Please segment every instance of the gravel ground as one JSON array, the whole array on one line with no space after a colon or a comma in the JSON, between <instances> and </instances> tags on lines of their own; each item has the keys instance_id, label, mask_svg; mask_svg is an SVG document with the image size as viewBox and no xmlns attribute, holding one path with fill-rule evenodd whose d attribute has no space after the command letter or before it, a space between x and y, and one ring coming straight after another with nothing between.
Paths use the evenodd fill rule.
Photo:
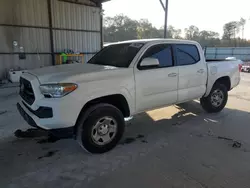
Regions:
<instances>
[{"instance_id":1,"label":"gravel ground","mask_svg":"<svg viewBox=\"0 0 250 188\"><path fill-rule=\"evenodd\" d=\"M25 187L68 188L89 187L93 188L130 187L157 187L192 188L223 187L227 188L244 187L250 187L250 136L250 74L242 73L242 80L240 85L231 91L227 107L219 114L208 114L203 111L197 101L190 102L165 108L159 109L135 116L127 125L126 132L122 141L115 149L108 153L100 155L92 155L85 152L71 139L47 142L41 137L18 139L13 134L15 130L29 128L17 112L15 105L18 100L18 87L4 89L0 87L0 187L8 188ZM37 136L44 136L44 132L37 132Z\"/></svg>"}]
</instances>

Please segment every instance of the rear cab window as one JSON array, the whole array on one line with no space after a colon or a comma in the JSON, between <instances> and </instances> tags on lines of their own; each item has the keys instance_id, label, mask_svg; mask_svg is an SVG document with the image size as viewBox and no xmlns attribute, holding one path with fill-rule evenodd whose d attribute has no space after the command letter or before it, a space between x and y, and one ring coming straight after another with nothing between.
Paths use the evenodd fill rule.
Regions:
<instances>
[{"instance_id":1,"label":"rear cab window","mask_svg":"<svg viewBox=\"0 0 250 188\"><path fill-rule=\"evenodd\" d=\"M177 65L181 66L186 65L190 65L195 64L200 61L200 55L197 46L193 44L176 44L174 45L175 47L176 57L177 61Z\"/></svg>"}]
</instances>

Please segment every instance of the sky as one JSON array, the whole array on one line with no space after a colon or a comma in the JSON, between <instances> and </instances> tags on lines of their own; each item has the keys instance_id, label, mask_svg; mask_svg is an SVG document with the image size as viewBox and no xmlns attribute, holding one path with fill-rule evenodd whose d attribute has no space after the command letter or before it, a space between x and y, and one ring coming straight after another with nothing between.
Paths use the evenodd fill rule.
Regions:
<instances>
[{"instance_id":1,"label":"sky","mask_svg":"<svg viewBox=\"0 0 250 188\"><path fill-rule=\"evenodd\" d=\"M183 30L189 26L193 25L197 26L200 30L208 30L218 32L222 37L223 31L223 25L228 22L233 21L239 21L241 17L247 20L245 27L245 34L244 38L250 39L250 0L169 0L168 17L168 25L172 25L177 28ZM148 19L154 26L158 28L164 25L164 12L159 1L160 0L112 0L103 4L104 14L106 16L114 16L121 13L133 19L138 20L144 18Z\"/></svg>"}]
</instances>

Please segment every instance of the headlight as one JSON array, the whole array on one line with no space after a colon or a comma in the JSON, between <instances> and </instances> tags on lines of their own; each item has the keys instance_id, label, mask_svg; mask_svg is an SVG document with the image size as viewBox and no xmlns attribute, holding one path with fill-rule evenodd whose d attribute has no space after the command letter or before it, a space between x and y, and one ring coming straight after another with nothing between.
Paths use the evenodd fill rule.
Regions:
<instances>
[{"instance_id":1,"label":"headlight","mask_svg":"<svg viewBox=\"0 0 250 188\"><path fill-rule=\"evenodd\" d=\"M50 98L59 98L64 96L70 93L76 89L77 87L77 85L72 83L60 83L56 84L48 84L40 85L40 88L41 92L45 97Z\"/></svg>"}]
</instances>

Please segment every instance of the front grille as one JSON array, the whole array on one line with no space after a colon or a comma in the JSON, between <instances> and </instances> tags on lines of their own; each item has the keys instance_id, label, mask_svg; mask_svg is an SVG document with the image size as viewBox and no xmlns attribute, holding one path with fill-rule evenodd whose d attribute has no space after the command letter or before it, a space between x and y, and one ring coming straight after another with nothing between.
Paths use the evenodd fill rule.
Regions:
<instances>
[{"instance_id":1,"label":"front grille","mask_svg":"<svg viewBox=\"0 0 250 188\"><path fill-rule=\"evenodd\" d=\"M35 96L30 82L27 80L21 77L20 78L20 91L19 93L21 97L22 97L24 101L28 103L30 105L32 105L33 104L35 100Z\"/></svg>"}]
</instances>

